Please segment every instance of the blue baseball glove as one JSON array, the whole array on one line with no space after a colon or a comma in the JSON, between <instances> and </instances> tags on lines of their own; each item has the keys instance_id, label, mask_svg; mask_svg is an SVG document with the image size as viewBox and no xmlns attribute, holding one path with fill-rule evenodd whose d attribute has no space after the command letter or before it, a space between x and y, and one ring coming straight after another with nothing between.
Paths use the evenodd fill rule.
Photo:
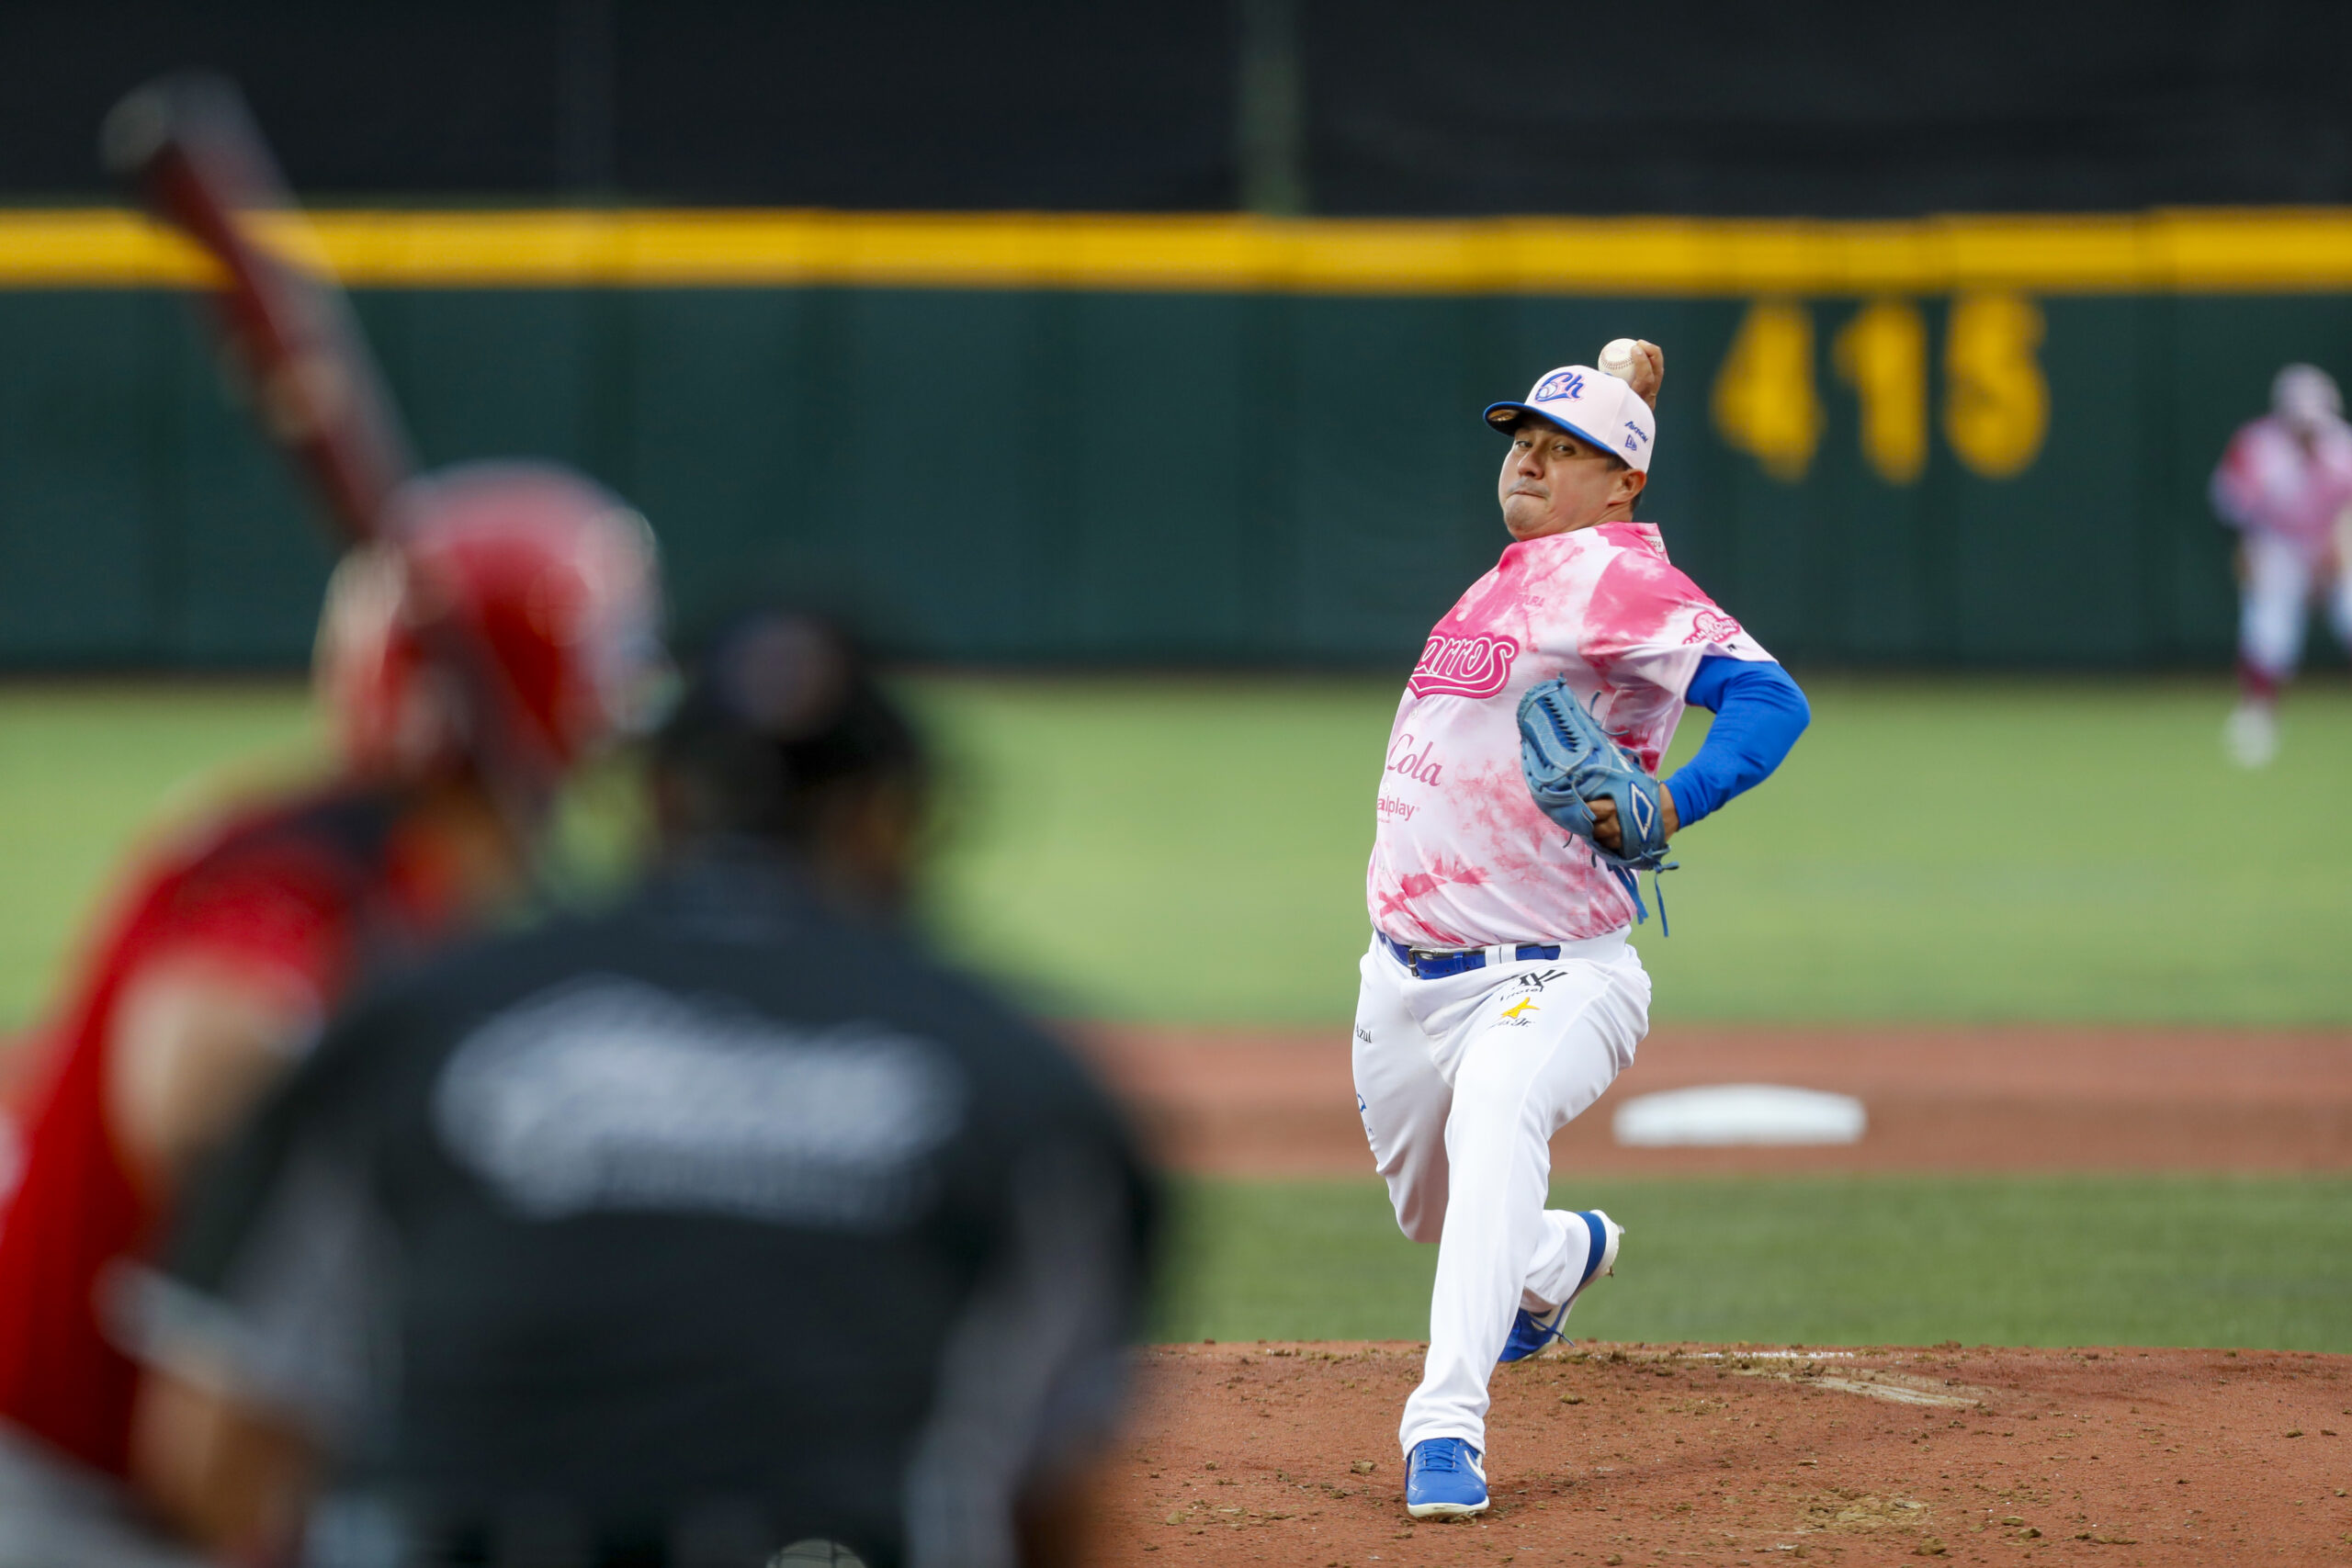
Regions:
<instances>
[{"instance_id":1,"label":"blue baseball glove","mask_svg":"<svg viewBox=\"0 0 2352 1568\"><path fill-rule=\"evenodd\" d=\"M1522 698L1518 710L1523 773L1534 801L1551 820L1588 841L1597 857L1630 886L1632 871L1669 869L1659 784L1598 720L1561 677L1534 685ZM1602 799L1613 802L1621 836L1619 851L1607 850L1595 838L1595 818L1588 803Z\"/></svg>"}]
</instances>

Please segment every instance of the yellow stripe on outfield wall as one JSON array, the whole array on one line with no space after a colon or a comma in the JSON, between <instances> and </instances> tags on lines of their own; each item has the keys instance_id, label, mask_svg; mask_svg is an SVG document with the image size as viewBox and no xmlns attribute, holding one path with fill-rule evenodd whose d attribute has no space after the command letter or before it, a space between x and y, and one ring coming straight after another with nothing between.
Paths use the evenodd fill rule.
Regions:
<instances>
[{"instance_id":1,"label":"yellow stripe on outfield wall","mask_svg":"<svg viewBox=\"0 0 2352 1568\"><path fill-rule=\"evenodd\" d=\"M1857 222L1638 218L1399 222L1204 217L892 214L746 210L333 210L314 215L311 241L346 283L362 288L752 287L834 286L1397 295L1508 294L1681 297L1912 292L1996 286L2052 293L2352 291L2352 209L2164 210L2136 215L1962 217ZM0 289L193 287L207 270L187 244L139 216L118 209L0 209Z\"/></svg>"}]
</instances>

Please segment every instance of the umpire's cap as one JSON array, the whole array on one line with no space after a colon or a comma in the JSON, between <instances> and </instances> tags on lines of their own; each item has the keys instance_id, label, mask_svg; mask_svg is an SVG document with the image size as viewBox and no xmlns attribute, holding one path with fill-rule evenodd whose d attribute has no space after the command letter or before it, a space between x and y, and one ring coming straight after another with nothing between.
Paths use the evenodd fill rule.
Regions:
<instances>
[{"instance_id":1,"label":"umpire's cap","mask_svg":"<svg viewBox=\"0 0 2352 1568\"><path fill-rule=\"evenodd\" d=\"M887 782L921 788L928 765L918 733L882 687L865 653L842 628L820 616L773 608L738 617L712 638L657 741L658 763L684 791L684 827L692 831L748 833L799 840L816 829L813 798L836 785Z\"/></svg>"}]
</instances>

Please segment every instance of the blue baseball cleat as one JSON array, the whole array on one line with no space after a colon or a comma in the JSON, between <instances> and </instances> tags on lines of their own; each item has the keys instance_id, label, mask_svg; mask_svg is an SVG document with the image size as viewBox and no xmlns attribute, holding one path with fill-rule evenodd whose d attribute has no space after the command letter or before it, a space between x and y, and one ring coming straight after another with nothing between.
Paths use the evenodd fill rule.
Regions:
<instances>
[{"instance_id":1,"label":"blue baseball cleat","mask_svg":"<svg viewBox=\"0 0 2352 1568\"><path fill-rule=\"evenodd\" d=\"M1562 1340L1565 1323L1576 1300L1594 1279L1612 1273L1624 1230L1601 1211L1596 1210L1579 1213L1592 1235L1584 1274L1567 1300L1541 1316L1521 1308L1498 1364L1529 1358L1555 1341Z\"/></svg>"},{"instance_id":2,"label":"blue baseball cleat","mask_svg":"<svg viewBox=\"0 0 2352 1568\"><path fill-rule=\"evenodd\" d=\"M1417 1442L1408 1455L1406 1482L1407 1510L1415 1518L1466 1517L1485 1511L1490 1504L1479 1451L1459 1438L1434 1438Z\"/></svg>"}]
</instances>

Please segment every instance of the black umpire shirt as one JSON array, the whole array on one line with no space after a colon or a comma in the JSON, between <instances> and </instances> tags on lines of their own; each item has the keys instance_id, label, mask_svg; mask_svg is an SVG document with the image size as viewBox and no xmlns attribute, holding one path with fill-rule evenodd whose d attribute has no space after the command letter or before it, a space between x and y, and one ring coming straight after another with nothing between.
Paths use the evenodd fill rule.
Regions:
<instances>
[{"instance_id":1,"label":"black umpire shirt","mask_svg":"<svg viewBox=\"0 0 2352 1568\"><path fill-rule=\"evenodd\" d=\"M332 1438L334 1479L306 1547L311 1562L755 1562L797 1539L839 1541L874 1565L1012 1562L1011 1511L1022 1488L1104 1435L1119 1392L1121 1347L1135 1325L1153 1223L1153 1190L1114 1110L1061 1048L890 931L843 923L765 850L739 845L682 863L616 911L471 947L391 984L335 1025L212 1174L139 1315L150 1355L232 1375L246 1396L298 1410Z\"/></svg>"}]
</instances>

